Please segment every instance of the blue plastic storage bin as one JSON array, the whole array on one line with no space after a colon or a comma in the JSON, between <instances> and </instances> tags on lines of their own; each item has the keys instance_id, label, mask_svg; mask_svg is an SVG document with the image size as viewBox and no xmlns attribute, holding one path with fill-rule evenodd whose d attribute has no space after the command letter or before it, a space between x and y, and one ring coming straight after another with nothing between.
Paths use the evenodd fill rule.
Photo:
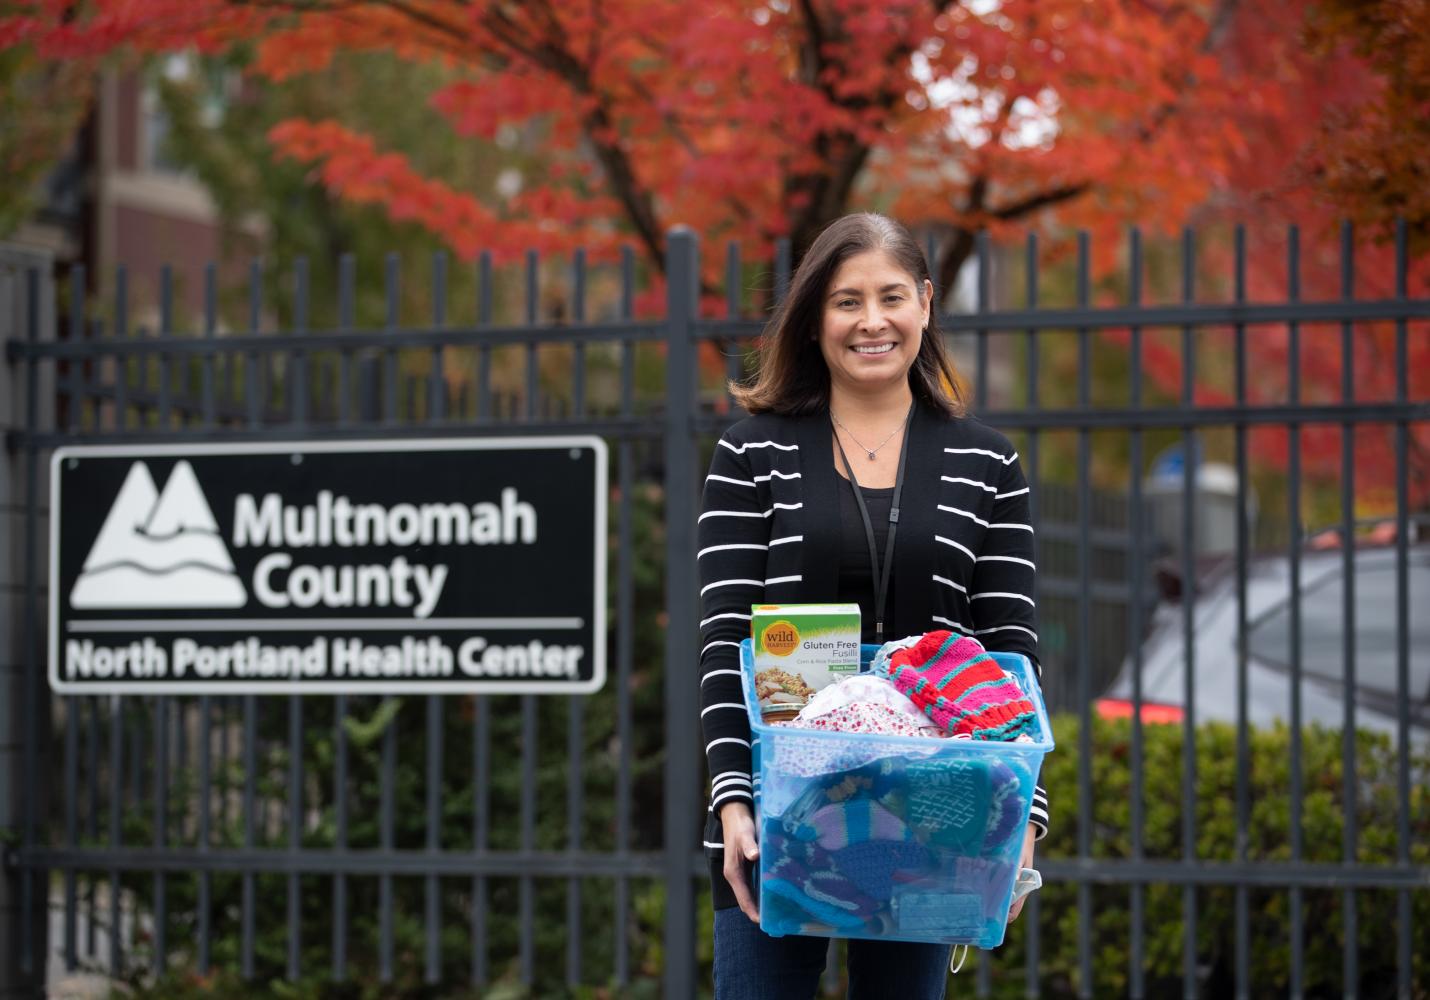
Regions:
<instances>
[{"instance_id":1,"label":"blue plastic storage bin","mask_svg":"<svg viewBox=\"0 0 1430 1000\"><path fill-rule=\"evenodd\" d=\"M1018 654L992 653L1001 666L1018 677L1036 708L1040 741L1023 743L827 732L770 725L761 719L754 684L753 646L748 638L741 643L742 670L751 728L756 819L761 849L758 874L761 929L774 936L793 934L967 944L989 949L1002 943L1023 840L1042 759L1054 746L1044 702L1029 660ZM862 666L866 671L878 646L861 647Z\"/></svg>"}]
</instances>

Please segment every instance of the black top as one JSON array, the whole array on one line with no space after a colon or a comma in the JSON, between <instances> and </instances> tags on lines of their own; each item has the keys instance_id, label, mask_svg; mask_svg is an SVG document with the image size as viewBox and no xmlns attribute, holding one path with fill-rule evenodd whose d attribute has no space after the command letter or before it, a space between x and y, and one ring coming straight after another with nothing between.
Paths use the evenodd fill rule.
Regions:
<instances>
[{"instance_id":1,"label":"black top","mask_svg":"<svg viewBox=\"0 0 1430 1000\"><path fill-rule=\"evenodd\" d=\"M836 602L841 603L858 603L861 611L861 642L875 643L875 614L876 592L866 533L851 484L841 476L839 496L841 551ZM860 486L871 521L876 551L883 560L889 531L889 520L894 488L871 488ZM892 574L886 601L886 614L896 607ZM897 638L900 634L893 630L894 622L886 622L885 638Z\"/></svg>"}]
</instances>

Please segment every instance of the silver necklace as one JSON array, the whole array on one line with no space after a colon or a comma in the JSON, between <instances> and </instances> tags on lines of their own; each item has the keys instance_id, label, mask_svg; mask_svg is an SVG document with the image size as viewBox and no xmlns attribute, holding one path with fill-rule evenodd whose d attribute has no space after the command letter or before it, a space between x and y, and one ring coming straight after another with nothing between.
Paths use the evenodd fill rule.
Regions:
<instances>
[{"instance_id":1,"label":"silver necklace","mask_svg":"<svg viewBox=\"0 0 1430 1000\"><path fill-rule=\"evenodd\" d=\"M894 428L879 445L871 449L858 440L852 432L839 419L831 409L831 416L835 424L847 434L855 444L865 451L870 462L875 460L877 451L883 448L902 427L902 423Z\"/></svg>"}]
</instances>

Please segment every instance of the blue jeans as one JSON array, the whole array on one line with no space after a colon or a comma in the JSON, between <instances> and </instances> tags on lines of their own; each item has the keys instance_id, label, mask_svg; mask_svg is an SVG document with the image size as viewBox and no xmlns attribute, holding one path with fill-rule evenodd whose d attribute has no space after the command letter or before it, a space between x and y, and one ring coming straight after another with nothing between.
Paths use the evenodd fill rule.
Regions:
<instances>
[{"instance_id":1,"label":"blue jeans","mask_svg":"<svg viewBox=\"0 0 1430 1000\"><path fill-rule=\"evenodd\" d=\"M714 978L715 1000L800 1000L816 997L830 942L827 938L798 936L774 937L767 935L736 906L715 910L714 935ZM848 943L849 1000L942 1000L945 994L951 948L945 945L852 939Z\"/></svg>"}]
</instances>

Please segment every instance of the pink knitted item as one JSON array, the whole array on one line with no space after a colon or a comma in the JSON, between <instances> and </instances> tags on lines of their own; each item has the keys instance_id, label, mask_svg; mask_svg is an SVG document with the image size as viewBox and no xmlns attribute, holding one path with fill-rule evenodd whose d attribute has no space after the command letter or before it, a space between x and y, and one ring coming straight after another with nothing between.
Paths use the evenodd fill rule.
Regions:
<instances>
[{"instance_id":1,"label":"pink knitted item","mask_svg":"<svg viewBox=\"0 0 1430 1000\"><path fill-rule=\"evenodd\" d=\"M966 734L976 739L1011 740L1032 727L1037 719L1034 708L1015 679L1004 671L976 639L941 630L927 633L913 645L895 650L888 658L876 657L873 670L888 679L927 714L945 734L956 736Z\"/></svg>"}]
</instances>

